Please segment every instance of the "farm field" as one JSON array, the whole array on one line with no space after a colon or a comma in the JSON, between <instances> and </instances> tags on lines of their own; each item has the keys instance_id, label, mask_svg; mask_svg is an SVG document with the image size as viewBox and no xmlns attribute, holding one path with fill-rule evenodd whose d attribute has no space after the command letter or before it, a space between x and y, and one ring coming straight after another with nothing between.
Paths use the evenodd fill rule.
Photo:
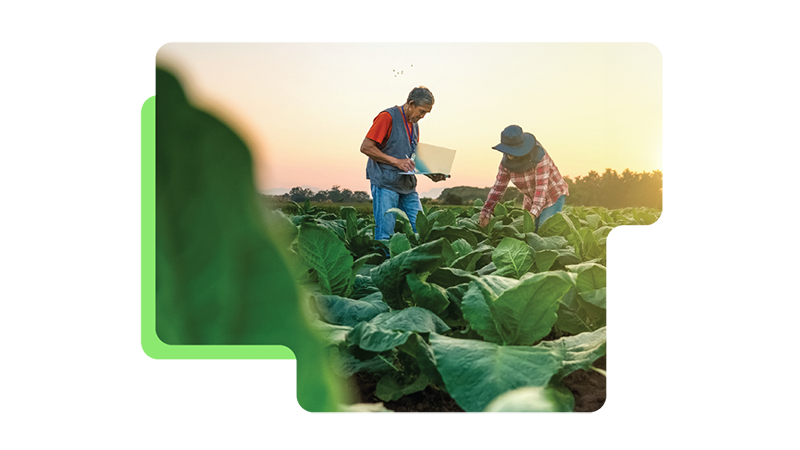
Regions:
<instances>
[{"instance_id":1,"label":"farm field","mask_svg":"<svg viewBox=\"0 0 800 450\"><path fill-rule=\"evenodd\" d=\"M477 215L483 201L444 207L424 203L413 231L408 218L399 211L395 234L386 242L373 239L371 209L367 204L343 205L334 203L277 205L256 196L251 156L245 143L221 122L188 104L177 80L167 72L157 71L160 101L150 103L158 132L156 141L158 168L155 178L153 229L155 272L149 282L155 295L151 313L142 315L155 320L142 326L155 332L144 348L165 359L174 348L184 356L215 358L223 354L206 352L205 345L224 346L243 358L243 351L274 345L291 351L297 360L297 401L306 411L596 411L604 402L606 338L606 243L609 232L618 225L646 225L657 221L660 211L644 208L609 209L569 205L535 231L533 218L511 201L497 204L494 218L484 227L478 226Z\"/></svg>"},{"instance_id":2,"label":"farm field","mask_svg":"<svg viewBox=\"0 0 800 450\"><path fill-rule=\"evenodd\" d=\"M290 269L299 286L308 319L325 338L333 372L351 389L349 410L394 411L596 411L605 402L606 308L606 239L612 228L622 225L646 225L657 221L661 211L642 207L611 210L599 207L568 206L535 231L532 216L511 202L497 204L495 216L484 229L477 224L482 201L477 199L471 206L424 206L416 220L416 233L402 211L397 210L396 233L387 241L374 241L371 208L348 205L316 205L308 203L263 208L276 241L283 243Z\"/></svg>"}]
</instances>

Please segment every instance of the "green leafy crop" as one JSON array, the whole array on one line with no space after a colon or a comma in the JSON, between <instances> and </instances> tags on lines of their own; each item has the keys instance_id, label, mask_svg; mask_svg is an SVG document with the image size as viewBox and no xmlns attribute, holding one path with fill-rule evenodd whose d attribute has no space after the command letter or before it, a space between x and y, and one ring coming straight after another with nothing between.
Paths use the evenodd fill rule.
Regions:
<instances>
[{"instance_id":1,"label":"green leafy crop","mask_svg":"<svg viewBox=\"0 0 800 450\"><path fill-rule=\"evenodd\" d=\"M373 393L380 401L391 402L424 390L448 393L464 411L572 411L576 401L563 379L576 370L593 370L593 363L606 353L606 241L615 226L653 223L661 212L644 208L618 210L567 206L536 229L533 216L510 201L498 204L487 226L480 226L481 200L470 205L453 208L425 204L415 219L415 230L403 210L389 209L396 217L395 233L387 241L375 241L370 233L374 222L370 213L360 217L354 208L342 207L339 215L316 211L312 204L296 205L298 215L278 221L282 225L292 222L297 232L282 229L282 234L294 239L286 245L294 258L295 277L313 294L314 326L325 334L335 373L346 378L362 373L373 374L377 380ZM378 405L351 408L382 410Z\"/></svg>"},{"instance_id":2,"label":"green leafy crop","mask_svg":"<svg viewBox=\"0 0 800 450\"><path fill-rule=\"evenodd\" d=\"M258 201L253 179L251 156L243 141L227 126L209 113L197 109L188 102L177 79L166 71L158 69L156 75L156 333L165 344L173 345L285 345L293 351L297 359L297 398L301 406L310 411L334 411L342 401L341 389L327 361L323 338L313 330L303 315L296 285L281 248L272 236ZM344 284L334 272L331 285L338 289Z\"/></svg>"}]
</instances>

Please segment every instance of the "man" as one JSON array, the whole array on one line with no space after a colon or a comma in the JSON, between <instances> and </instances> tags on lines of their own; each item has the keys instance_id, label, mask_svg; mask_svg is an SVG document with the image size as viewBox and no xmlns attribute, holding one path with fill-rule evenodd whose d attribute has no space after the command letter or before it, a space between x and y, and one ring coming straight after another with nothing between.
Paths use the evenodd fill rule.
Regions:
<instances>
[{"instance_id":1,"label":"man","mask_svg":"<svg viewBox=\"0 0 800 450\"><path fill-rule=\"evenodd\" d=\"M395 214L386 212L391 208L398 208L406 213L415 232L416 215L422 208L416 189L417 181L415 175L406 173L415 170L414 155L419 138L419 130L418 121L431 112L434 102L433 93L423 86L412 89L403 105L390 107L377 115L359 150L368 157L365 177L370 180L373 203L373 213L376 225L374 238L378 240L387 240L394 231ZM443 180L447 177L441 174L425 175L436 182Z\"/></svg>"},{"instance_id":2,"label":"man","mask_svg":"<svg viewBox=\"0 0 800 450\"><path fill-rule=\"evenodd\" d=\"M501 132L501 143L491 148L503 153L495 183L490 192L480 214L479 224L484 228L489 222L496 204L502 197L510 180L524 195L523 208L531 213L535 221L536 230L550 217L561 211L565 202L565 198L569 193L567 184L547 152L531 133L523 132L522 128L516 125L510 125Z\"/></svg>"}]
</instances>

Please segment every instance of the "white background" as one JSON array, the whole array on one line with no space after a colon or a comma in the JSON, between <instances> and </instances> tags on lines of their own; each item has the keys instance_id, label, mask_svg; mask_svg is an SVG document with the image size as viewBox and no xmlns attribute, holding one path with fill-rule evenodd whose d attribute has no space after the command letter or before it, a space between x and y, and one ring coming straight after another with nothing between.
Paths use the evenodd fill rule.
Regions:
<instances>
[{"instance_id":1,"label":"white background","mask_svg":"<svg viewBox=\"0 0 800 450\"><path fill-rule=\"evenodd\" d=\"M330 448L532 448L536 447L667 448L782 447L795 423L788 408L797 402L796 202L800 72L797 67L798 15L788 2L671 2L491 2L491 9L450 2L229 2L206 6L200 2L17 2L4 6L0 26L2 101L0 183L2 272L0 276L2 364L0 372L0 446L7 448L288 448L289 444ZM561 415L411 414L309 414L295 402L294 361L170 361L149 359L140 348L140 108L154 92L155 54L167 42L293 42L297 41L651 42L663 52L663 128L664 216L654 226L614 230L608 246L609 333L608 402L598 413Z\"/></svg>"}]
</instances>

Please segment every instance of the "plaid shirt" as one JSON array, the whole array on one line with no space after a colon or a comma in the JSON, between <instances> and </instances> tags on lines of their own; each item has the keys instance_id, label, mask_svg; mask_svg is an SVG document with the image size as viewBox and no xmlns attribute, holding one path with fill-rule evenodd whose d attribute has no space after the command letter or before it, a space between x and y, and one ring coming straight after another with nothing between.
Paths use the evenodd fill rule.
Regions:
<instances>
[{"instance_id":1,"label":"plaid shirt","mask_svg":"<svg viewBox=\"0 0 800 450\"><path fill-rule=\"evenodd\" d=\"M523 208L531 212L534 217L538 217L542 210L554 204L561 195L569 195L568 185L549 156L546 152L541 161L533 168L527 172L519 173L510 172L500 164L495 183L491 190L480 214L483 217L490 217L496 205L505 192L510 180L524 195Z\"/></svg>"}]
</instances>

